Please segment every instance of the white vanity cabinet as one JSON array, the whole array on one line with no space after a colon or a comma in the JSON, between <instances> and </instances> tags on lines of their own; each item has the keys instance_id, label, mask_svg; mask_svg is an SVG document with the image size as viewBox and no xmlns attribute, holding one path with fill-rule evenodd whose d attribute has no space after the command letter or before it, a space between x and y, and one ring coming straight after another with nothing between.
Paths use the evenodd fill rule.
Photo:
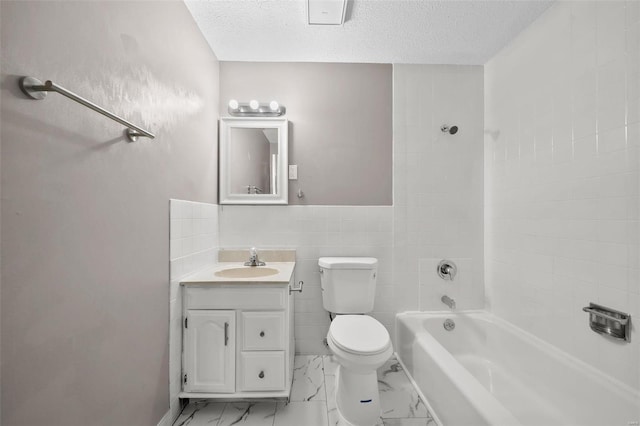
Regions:
<instances>
[{"instance_id":1,"label":"white vanity cabinet","mask_svg":"<svg viewBox=\"0 0 640 426\"><path fill-rule=\"evenodd\" d=\"M294 284L291 277L291 282L183 283L183 311L185 321L183 331L183 387L182 398L288 398L291 386L294 354L294 332L293 328L294 300L289 289Z\"/></svg>"}]
</instances>

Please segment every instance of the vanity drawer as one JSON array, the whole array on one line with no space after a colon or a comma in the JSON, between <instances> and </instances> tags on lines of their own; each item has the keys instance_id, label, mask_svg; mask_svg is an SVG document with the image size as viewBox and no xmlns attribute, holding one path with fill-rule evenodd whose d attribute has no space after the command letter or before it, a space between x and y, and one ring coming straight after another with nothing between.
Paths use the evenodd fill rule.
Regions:
<instances>
[{"instance_id":1,"label":"vanity drawer","mask_svg":"<svg viewBox=\"0 0 640 426\"><path fill-rule=\"evenodd\" d=\"M273 351L271 352L241 352L240 359L240 381L239 386L242 391L268 391L283 390L285 387L285 355L284 351Z\"/></svg>"},{"instance_id":2,"label":"vanity drawer","mask_svg":"<svg viewBox=\"0 0 640 426\"><path fill-rule=\"evenodd\" d=\"M250 287L197 287L187 286L185 289L185 301L187 309L285 309L288 293L288 287L276 288L272 287L268 288L262 288L254 286Z\"/></svg>"},{"instance_id":3,"label":"vanity drawer","mask_svg":"<svg viewBox=\"0 0 640 426\"><path fill-rule=\"evenodd\" d=\"M251 351L258 350L285 350L285 315L284 311L263 312L246 312L242 312L243 336L243 349Z\"/></svg>"}]
</instances>

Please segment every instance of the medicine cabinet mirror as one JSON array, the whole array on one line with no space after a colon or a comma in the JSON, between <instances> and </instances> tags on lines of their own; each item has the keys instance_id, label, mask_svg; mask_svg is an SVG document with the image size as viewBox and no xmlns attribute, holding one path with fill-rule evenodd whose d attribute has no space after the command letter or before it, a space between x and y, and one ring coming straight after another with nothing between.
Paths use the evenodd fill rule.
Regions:
<instances>
[{"instance_id":1,"label":"medicine cabinet mirror","mask_svg":"<svg viewBox=\"0 0 640 426\"><path fill-rule=\"evenodd\" d=\"M288 204L288 180L287 176L288 156L288 123L286 119L278 118L224 118L220 120L219 187L220 204Z\"/></svg>"}]
</instances>

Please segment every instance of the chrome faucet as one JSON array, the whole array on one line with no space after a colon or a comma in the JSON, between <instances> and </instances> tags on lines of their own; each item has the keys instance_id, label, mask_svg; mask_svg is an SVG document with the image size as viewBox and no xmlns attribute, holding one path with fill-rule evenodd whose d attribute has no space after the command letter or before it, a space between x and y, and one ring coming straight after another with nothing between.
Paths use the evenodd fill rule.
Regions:
<instances>
[{"instance_id":1,"label":"chrome faucet","mask_svg":"<svg viewBox=\"0 0 640 426\"><path fill-rule=\"evenodd\" d=\"M453 281L457 273L457 268L454 262L445 259L440 262L437 267L437 272L439 276L443 279L447 281Z\"/></svg>"},{"instance_id":2,"label":"chrome faucet","mask_svg":"<svg viewBox=\"0 0 640 426\"><path fill-rule=\"evenodd\" d=\"M250 260L244 263L245 266L253 266L251 267L260 266L265 266L265 262L259 260L257 251L255 247L251 247L249 251L250 255L249 259Z\"/></svg>"},{"instance_id":3,"label":"chrome faucet","mask_svg":"<svg viewBox=\"0 0 640 426\"><path fill-rule=\"evenodd\" d=\"M456 305L455 300L446 295L443 295L441 299L442 302L448 306L451 310L455 310L456 309Z\"/></svg>"}]
</instances>

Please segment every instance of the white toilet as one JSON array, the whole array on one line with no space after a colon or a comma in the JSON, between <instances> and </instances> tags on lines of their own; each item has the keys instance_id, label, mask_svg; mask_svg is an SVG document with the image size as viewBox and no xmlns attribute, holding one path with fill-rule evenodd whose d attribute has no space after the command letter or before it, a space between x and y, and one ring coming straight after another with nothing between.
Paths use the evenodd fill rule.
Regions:
<instances>
[{"instance_id":1,"label":"white toilet","mask_svg":"<svg viewBox=\"0 0 640 426\"><path fill-rule=\"evenodd\" d=\"M336 376L336 400L338 409L345 421L356 426L371 426L378 422L380 415L380 404L376 370L380 367L391 357L393 350L389 334L383 325L373 318L363 314L372 311L374 304L378 259L362 257L322 257L319 261L324 309L337 315L331 323L327 337L328 344L339 366Z\"/></svg>"}]
</instances>

